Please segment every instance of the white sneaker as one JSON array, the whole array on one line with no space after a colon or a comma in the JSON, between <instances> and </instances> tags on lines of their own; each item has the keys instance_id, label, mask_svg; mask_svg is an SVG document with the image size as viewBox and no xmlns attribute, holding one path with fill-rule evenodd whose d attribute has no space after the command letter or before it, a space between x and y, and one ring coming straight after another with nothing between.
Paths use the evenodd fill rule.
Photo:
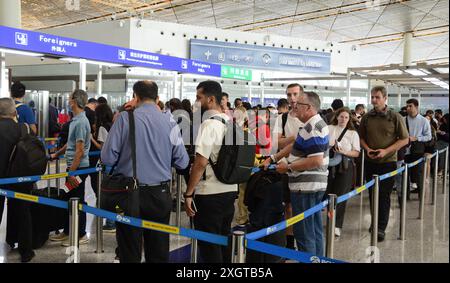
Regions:
<instances>
[{"instance_id":1,"label":"white sneaker","mask_svg":"<svg viewBox=\"0 0 450 283\"><path fill-rule=\"evenodd\" d=\"M62 233L58 234L52 235L49 237L50 241L59 242L67 241L69 237L70 236L65 234L65 233Z\"/></svg>"},{"instance_id":2,"label":"white sneaker","mask_svg":"<svg viewBox=\"0 0 450 283\"><path fill-rule=\"evenodd\" d=\"M341 228L335 228L335 235L336 237L340 237L341 235Z\"/></svg>"},{"instance_id":3,"label":"white sneaker","mask_svg":"<svg viewBox=\"0 0 450 283\"><path fill-rule=\"evenodd\" d=\"M83 245L88 243L89 241L89 239L86 234L84 237L83 235L83 237L79 239L79 245ZM68 239L62 243L62 246L69 247L70 245L70 243Z\"/></svg>"},{"instance_id":4,"label":"white sneaker","mask_svg":"<svg viewBox=\"0 0 450 283\"><path fill-rule=\"evenodd\" d=\"M415 183L411 183L411 188L413 189L417 189L418 187L419 186Z\"/></svg>"}]
</instances>

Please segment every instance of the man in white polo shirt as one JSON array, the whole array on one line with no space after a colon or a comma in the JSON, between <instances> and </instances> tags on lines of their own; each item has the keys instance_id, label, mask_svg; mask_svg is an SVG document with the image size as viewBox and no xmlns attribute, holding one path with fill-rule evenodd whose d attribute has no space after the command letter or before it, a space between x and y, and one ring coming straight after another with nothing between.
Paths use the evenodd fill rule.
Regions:
<instances>
[{"instance_id":1,"label":"man in white polo shirt","mask_svg":"<svg viewBox=\"0 0 450 283\"><path fill-rule=\"evenodd\" d=\"M196 157L193 165L189 182L185 195L185 206L186 212L190 217L194 217L195 228L198 230L226 236L230 233L232 220L234 215L234 203L237 197L237 186L224 184L217 179L209 162L216 162L222 145L223 139L226 133L226 126L223 122L231 122L226 114L222 112L220 103L222 96L222 89L219 83L212 81L206 81L199 84L197 88L197 104L201 105L202 115L202 124L195 144L196 148ZM227 253L227 248L205 242L199 241L200 256L204 262L211 263L220 263L229 261L230 256ZM206 170L205 181L201 180Z\"/></svg>"},{"instance_id":2,"label":"man in white polo shirt","mask_svg":"<svg viewBox=\"0 0 450 283\"><path fill-rule=\"evenodd\" d=\"M278 116L275 123L273 133L274 140L273 143L278 145L278 149L281 150L290 144L294 142L300 128L304 125L298 118L294 111L298 97L305 91L302 86L294 83L287 86L286 93L288 102L290 106L291 110ZM286 206L285 213L286 220L292 217L292 209L287 175L283 175L284 201ZM292 225L286 229L286 247L290 249L295 249L295 242Z\"/></svg>"}]
</instances>

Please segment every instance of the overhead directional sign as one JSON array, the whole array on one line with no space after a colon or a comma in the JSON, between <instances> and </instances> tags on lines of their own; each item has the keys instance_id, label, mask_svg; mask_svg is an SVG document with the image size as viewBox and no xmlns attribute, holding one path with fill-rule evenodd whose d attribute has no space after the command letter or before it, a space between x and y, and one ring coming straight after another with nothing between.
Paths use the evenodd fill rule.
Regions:
<instances>
[{"instance_id":1,"label":"overhead directional sign","mask_svg":"<svg viewBox=\"0 0 450 283\"><path fill-rule=\"evenodd\" d=\"M222 78L238 79L242 80L251 81L252 79L252 70L240 68L229 66L222 65Z\"/></svg>"},{"instance_id":2,"label":"overhead directional sign","mask_svg":"<svg viewBox=\"0 0 450 283\"><path fill-rule=\"evenodd\" d=\"M331 66L331 53L280 48L223 42L193 39L191 41L191 59L217 64L233 66L250 69L260 69L302 73L324 73L329 74Z\"/></svg>"},{"instance_id":3,"label":"overhead directional sign","mask_svg":"<svg viewBox=\"0 0 450 283\"><path fill-rule=\"evenodd\" d=\"M221 77L221 66L216 64L202 62L197 60L193 60L147 52L81 40L14 28L0 26L0 48L4 48L24 51L41 53L55 56L77 58L102 62L159 69L210 76Z\"/></svg>"}]
</instances>

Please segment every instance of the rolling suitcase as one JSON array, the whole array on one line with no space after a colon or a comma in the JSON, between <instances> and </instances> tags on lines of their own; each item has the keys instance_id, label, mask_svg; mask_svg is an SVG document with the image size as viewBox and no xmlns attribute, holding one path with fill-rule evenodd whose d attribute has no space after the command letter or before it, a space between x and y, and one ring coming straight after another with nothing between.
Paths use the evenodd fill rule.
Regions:
<instances>
[{"instance_id":1,"label":"rolling suitcase","mask_svg":"<svg viewBox=\"0 0 450 283\"><path fill-rule=\"evenodd\" d=\"M278 223L284 220L285 213L284 194L282 179L280 174L272 171L261 171L252 176L247 185L244 202L248 206L249 214L249 227L246 232L249 233L263 229ZM280 263L285 261L280 257L258 252L251 250L247 250L247 263ZM282 230L257 240L259 241L283 247L286 247L286 240L285 231Z\"/></svg>"}]
</instances>

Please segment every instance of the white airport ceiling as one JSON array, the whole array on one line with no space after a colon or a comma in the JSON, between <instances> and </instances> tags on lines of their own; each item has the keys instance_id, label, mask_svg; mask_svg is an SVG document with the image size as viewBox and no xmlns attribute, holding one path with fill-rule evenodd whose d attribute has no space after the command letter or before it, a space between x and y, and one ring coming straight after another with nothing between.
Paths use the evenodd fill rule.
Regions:
<instances>
[{"instance_id":1,"label":"white airport ceiling","mask_svg":"<svg viewBox=\"0 0 450 283\"><path fill-rule=\"evenodd\" d=\"M361 57L365 61L360 63L365 66L376 66L402 62L403 55L403 33L413 31L412 49L413 63L426 61L431 64L449 62L449 0L275 0L155 0L80 0L80 10L74 10L66 5L67 0L22 0L22 22L23 28L35 30L87 22L109 21L113 18L118 19L137 17L160 21L174 22L184 24L288 36L361 45Z\"/></svg>"}]
</instances>

